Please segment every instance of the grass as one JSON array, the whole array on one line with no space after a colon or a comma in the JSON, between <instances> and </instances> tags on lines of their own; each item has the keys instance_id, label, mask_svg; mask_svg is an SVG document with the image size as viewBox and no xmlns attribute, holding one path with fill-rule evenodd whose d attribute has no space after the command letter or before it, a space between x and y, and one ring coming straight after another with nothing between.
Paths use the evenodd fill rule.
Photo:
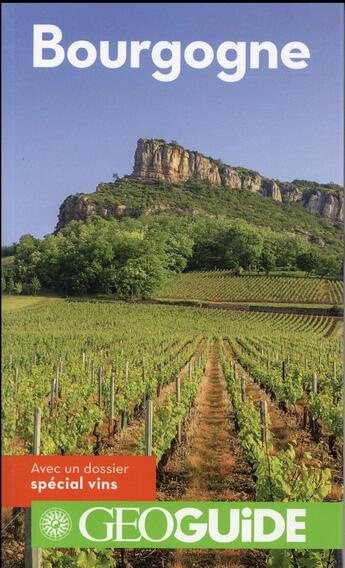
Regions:
<instances>
[{"instance_id":1,"label":"grass","mask_svg":"<svg viewBox=\"0 0 345 568\"><path fill-rule=\"evenodd\" d=\"M2 313L7 313L17 311L23 309L36 307L52 303L50 302L62 301L62 298L46 296L24 296L6 295L2 295Z\"/></svg>"}]
</instances>

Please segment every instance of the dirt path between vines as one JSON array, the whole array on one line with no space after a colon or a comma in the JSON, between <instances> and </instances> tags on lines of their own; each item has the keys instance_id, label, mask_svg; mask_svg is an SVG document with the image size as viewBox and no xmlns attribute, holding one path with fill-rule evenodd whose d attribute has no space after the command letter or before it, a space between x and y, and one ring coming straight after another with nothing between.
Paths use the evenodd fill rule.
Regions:
<instances>
[{"instance_id":1,"label":"dirt path between vines","mask_svg":"<svg viewBox=\"0 0 345 568\"><path fill-rule=\"evenodd\" d=\"M295 442L296 459L302 461L305 452L310 452L314 459L319 460L324 468L331 468L333 481L331 494L329 495L329 499L342 500L342 487L343 483L342 464L341 458L335 459L330 455L327 445L323 439L318 444L312 439L309 432L302 428L301 417L287 413L280 409L277 405L259 384L254 381L253 377L243 368L227 340L224 340L224 346L231 357L236 363L238 371L246 380L246 393L254 402L256 407L259 407L260 400L265 400L267 404L270 423L270 429L274 437L273 442L274 448L278 451L282 449L286 449L291 442Z\"/></svg>"},{"instance_id":2,"label":"dirt path between vines","mask_svg":"<svg viewBox=\"0 0 345 568\"><path fill-rule=\"evenodd\" d=\"M194 409L186 434L187 438L178 451L174 454L165 468L166 474L158 493L158 500L203 501L250 501L255 499L255 486L249 465L244 456L234 424L234 417L227 392L226 385L219 360L219 343L215 341L211 346L209 358ZM189 550L172 551L171 561L162 565L172 568L208 568L253 567L259 568L265 565L265 552L248 550Z\"/></svg>"},{"instance_id":3,"label":"dirt path between vines","mask_svg":"<svg viewBox=\"0 0 345 568\"><path fill-rule=\"evenodd\" d=\"M127 428L115 435L113 441L109 444L104 445L103 455L136 455L142 432L144 421L144 415L139 418L132 418ZM203 339L199 344L195 352L190 359L188 363L184 366L179 375L182 381L188 373L189 363L194 363L197 358L201 355L204 350L207 342ZM163 387L159 396L154 400L157 402L162 403L167 396L173 392L175 392L176 387L174 381L171 381L170 383Z\"/></svg>"}]
</instances>

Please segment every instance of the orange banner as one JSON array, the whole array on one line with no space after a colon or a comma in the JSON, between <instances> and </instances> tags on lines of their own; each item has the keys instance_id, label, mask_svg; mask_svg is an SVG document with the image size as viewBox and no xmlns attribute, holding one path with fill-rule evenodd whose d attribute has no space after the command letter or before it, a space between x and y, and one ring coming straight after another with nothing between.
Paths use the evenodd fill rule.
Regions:
<instances>
[{"instance_id":1,"label":"orange banner","mask_svg":"<svg viewBox=\"0 0 345 568\"><path fill-rule=\"evenodd\" d=\"M133 456L2 456L2 507L30 507L32 501L46 500L55 501L63 500L80 501L86 500L119 501L151 501L156 499L156 466L155 457Z\"/></svg>"}]
</instances>

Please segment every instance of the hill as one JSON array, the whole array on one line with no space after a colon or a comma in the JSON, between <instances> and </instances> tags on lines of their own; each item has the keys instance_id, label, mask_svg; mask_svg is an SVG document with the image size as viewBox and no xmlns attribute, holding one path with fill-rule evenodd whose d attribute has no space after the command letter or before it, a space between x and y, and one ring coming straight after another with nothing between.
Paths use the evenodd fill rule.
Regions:
<instances>
[{"instance_id":1,"label":"hill","mask_svg":"<svg viewBox=\"0 0 345 568\"><path fill-rule=\"evenodd\" d=\"M112 183L103 183L98 186L96 192L89 194L78 194L68 197L61 206L57 228L59 230L73 220L85 220L95 215L107 218L139 217L172 213L183 215L204 216L231 219L241 219L255 226L269 228L276 232L287 232L304 235L309 242L322 246L330 246L335 253L342 253L342 225L331 223L325 218L311 213L294 202L280 203L256 193L234 189L230 191L222 186L211 186L205 182L188 181L183 184L177 184L154 181L147 182L129 178L124 178Z\"/></svg>"},{"instance_id":2,"label":"hill","mask_svg":"<svg viewBox=\"0 0 345 568\"><path fill-rule=\"evenodd\" d=\"M153 140L139 139L135 153L133 173L123 178L116 183L101 183L94 194L76 194L69 197L61 204L57 231L72 220L84 220L91 215L98 214L104 217L139 216L145 214L157 214L168 209L178 212L224 214L233 217L242 212L235 206L239 200L243 203L247 201L250 209L250 196L255 195L259 198L253 205L259 207L261 211L274 201L277 206L276 210L286 211L286 206L293 205L334 222L343 222L344 198L342 188L333 183L321 184L313 181L301 180L286 182L267 178L255 171L240 167L229 166L220 160L205 156L199 152L186 150L175 142L167 143L163 140ZM133 195L133 189L137 189L136 196ZM287 209L288 214L295 211Z\"/></svg>"},{"instance_id":3,"label":"hill","mask_svg":"<svg viewBox=\"0 0 345 568\"><path fill-rule=\"evenodd\" d=\"M133 173L119 180L115 173L113 182L99 184L94 193L70 195L60 207L58 223L54 234L45 236L42 240L24 234L13 249L3 251L7 254L15 252L14 262L7 260L2 281L2 290L11 293L36 293L41 289L72 295L89 294L110 294L127 299L152 298L163 285L178 273L199 270L229 270L234 276L244 272L301 271L322 277L338 278L342 270L342 215L343 197L339 187L332 184L324 185L299 179L289 183L265 178L255 171L230 166L194 151L185 150L175 142L168 144L161 140L141 140L136 149ZM330 303L334 301L320 299L318 295L312 302Z\"/></svg>"}]
</instances>

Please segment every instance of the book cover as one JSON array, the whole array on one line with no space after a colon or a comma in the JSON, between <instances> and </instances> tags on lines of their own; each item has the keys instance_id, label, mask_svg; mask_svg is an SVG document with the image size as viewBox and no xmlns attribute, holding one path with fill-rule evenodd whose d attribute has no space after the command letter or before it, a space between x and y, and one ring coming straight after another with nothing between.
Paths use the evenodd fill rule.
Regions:
<instances>
[{"instance_id":1,"label":"book cover","mask_svg":"<svg viewBox=\"0 0 345 568\"><path fill-rule=\"evenodd\" d=\"M2 4L3 233L2 238L2 567L7 568L339 568L343 566L343 166L344 44L342 3L6 3Z\"/></svg>"}]
</instances>

